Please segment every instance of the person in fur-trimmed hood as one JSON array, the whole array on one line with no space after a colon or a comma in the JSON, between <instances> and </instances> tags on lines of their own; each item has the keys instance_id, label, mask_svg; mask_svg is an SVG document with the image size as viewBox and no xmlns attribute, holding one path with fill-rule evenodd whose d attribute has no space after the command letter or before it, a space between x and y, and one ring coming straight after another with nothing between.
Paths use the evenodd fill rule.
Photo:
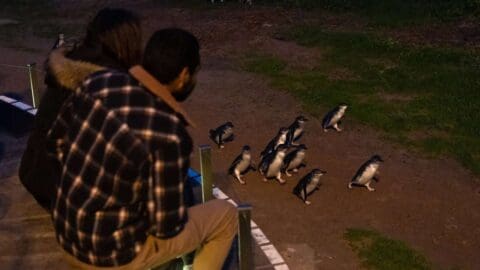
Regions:
<instances>
[{"instance_id":1,"label":"person in fur-trimmed hood","mask_svg":"<svg viewBox=\"0 0 480 270\"><path fill-rule=\"evenodd\" d=\"M106 8L99 11L88 25L85 38L81 44L69 51L64 48L60 48L51 52L45 66L46 71L45 82L47 89L43 96L36 115L33 129L30 134L25 151L22 158L19 170L19 177L21 182L43 208L49 211L55 194L55 185L60 176L60 169L53 159L48 156L46 148L46 136L58 114L61 106L70 94L80 86L84 79L91 73L104 69L114 69L124 71L137 64L141 61L142 53L142 32L139 18L131 12L123 9Z\"/></svg>"}]
</instances>

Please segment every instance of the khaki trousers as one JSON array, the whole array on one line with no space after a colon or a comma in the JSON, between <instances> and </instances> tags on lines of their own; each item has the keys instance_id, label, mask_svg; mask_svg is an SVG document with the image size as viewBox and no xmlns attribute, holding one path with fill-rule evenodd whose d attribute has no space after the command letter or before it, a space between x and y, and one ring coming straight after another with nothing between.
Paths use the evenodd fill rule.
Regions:
<instances>
[{"instance_id":1,"label":"khaki trousers","mask_svg":"<svg viewBox=\"0 0 480 270\"><path fill-rule=\"evenodd\" d=\"M70 264L77 269L108 270L142 270L156 267L182 255L196 250L193 266L193 270L219 270L221 269L231 247L232 241L238 230L238 217L237 210L234 206L227 202L222 200L214 200L198 205L188 208L188 213L189 219L181 233L169 239L161 239L151 236L148 237L142 249L130 263L117 267L96 267L82 262L75 258L71 255L67 253L67 258Z\"/></svg>"}]
</instances>

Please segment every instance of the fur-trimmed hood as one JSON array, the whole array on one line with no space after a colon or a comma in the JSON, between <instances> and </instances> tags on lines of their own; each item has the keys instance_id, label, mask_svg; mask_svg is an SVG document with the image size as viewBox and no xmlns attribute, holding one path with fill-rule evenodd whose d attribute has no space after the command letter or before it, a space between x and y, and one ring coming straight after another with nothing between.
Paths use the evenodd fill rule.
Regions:
<instances>
[{"instance_id":1,"label":"fur-trimmed hood","mask_svg":"<svg viewBox=\"0 0 480 270\"><path fill-rule=\"evenodd\" d=\"M95 72L107 68L102 66L97 65L87 62L78 60L74 60L69 58L65 55L67 51L63 48L59 48L51 52L48 59L47 65L47 69L56 80L60 86L70 90L74 90L80 86L85 78L89 75Z\"/></svg>"}]
</instances>

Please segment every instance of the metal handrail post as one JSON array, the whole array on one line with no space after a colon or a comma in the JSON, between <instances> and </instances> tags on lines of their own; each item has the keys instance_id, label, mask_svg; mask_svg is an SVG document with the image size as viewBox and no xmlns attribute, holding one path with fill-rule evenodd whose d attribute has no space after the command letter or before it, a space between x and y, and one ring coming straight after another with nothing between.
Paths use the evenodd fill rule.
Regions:
<instances>
[{"instance_id":1,"label":"metal handrail post","mask_svg":"<svg viewBox=\"0 0 480 270\"><path fill-rule=\"evenodd\" d=\"M27 64L28 73L29 77L30 87L32 100L32 104L33 108L37 108L38 107L37 104L39 100L38 101L37 81L37 76L36 63L29 63L31 64Z\"/></svg>"},{"instance_id":2,"label":"metal handrail post","mask_svg":"<svg viewBox=\"0 0 480 270\"><path fill-rule=\"evenodd\" d=\"M199 147L200 153L200 159L202 190L202 200L204 203L212 199L213 199L213 177L211 157L211 145L202 145Z\"/></svg>"},{"instance_id":3,"label":"metal handrail post","mask_svg":"<svg viewBox=\"0 0 480 270\"><path fill-rule=\"evenodd\" d=\"M251 221L251 212L252 208L250 204L238 205L239 224L238 239L239 247L238 245L239 259L239 270L249 270L254 269L253 255L252 244Z\"/></svg>"}]
</instances>

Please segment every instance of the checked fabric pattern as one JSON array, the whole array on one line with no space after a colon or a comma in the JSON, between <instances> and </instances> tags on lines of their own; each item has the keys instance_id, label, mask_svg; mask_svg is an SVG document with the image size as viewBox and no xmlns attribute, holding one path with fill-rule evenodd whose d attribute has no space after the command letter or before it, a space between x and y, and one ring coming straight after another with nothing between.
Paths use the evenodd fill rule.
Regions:
<instances>
[{"instance_id":1,"label":"checked fabric pattern","mask_svg":"<svg viewBox=\"0 0 480 270\"><path fill-rule=\"evenodd\" d=\"M49 133L50 151L55 157L62 171L62 177L57 186L57 193L54 203L52 217L58 241L65 250L84 262L99 266L113 266L125 264L131 261L139 251L149 233L161 238L172 237L181 231L187 219L183 196L183 188L189 166L189 158L192 151L192 141L186 130L182 117L145 89L134 79L126 73L110 70L105 70L90 75L83 84L64 104L59 115Z\"/></svg>"}]
</instances>

